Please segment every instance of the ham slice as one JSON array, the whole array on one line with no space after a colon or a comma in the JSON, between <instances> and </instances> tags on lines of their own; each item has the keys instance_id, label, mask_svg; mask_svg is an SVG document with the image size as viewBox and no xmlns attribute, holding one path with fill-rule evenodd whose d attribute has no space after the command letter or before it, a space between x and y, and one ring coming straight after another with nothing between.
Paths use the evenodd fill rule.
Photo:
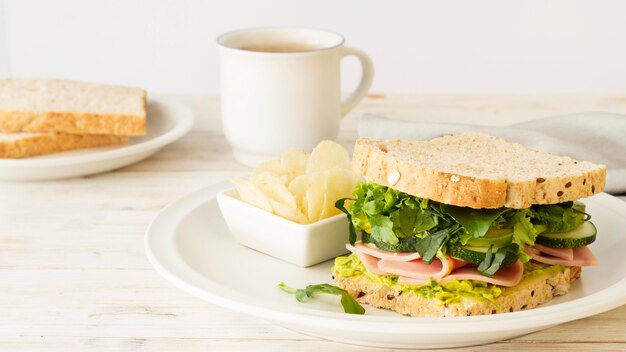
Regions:
<instances>
[{"instance_id":1,"label":"ham slice","mask_svg":"<svg viewBox=\"0 0 626 352\"><path fill-rule=\"evenodd\" d=\"M378 269L378 262L381 260L378 258L363 252L361 249L351 245L348 242L345 247L352 252L357 254L357 255L365 267L367 271L379 275L389 275L389 274Z\"/></svg>"},{"instance_id":2,"label":"ham slice","mask_svg":"<svg viewBox=\"0 0 626 352\"><path fill-rule=\"evenodd\" d=\"M465 267L455 271L450 275L442 279L442 283L448 282L452 280L474 280L481 281L501 286L510 287L517 285L522 280L524 269L522 264L519 260L513 264L504 268L499 269L491 278L483 275L478 272L476 267Z\"/></svg>"},{"instance_id":3,"label":"ham slice","mask_svg":"<svg viewBox=\"0 0 626 352\"><path fill-rule=\"evenodd\" d=\"M510 266L499 270L493 277L488 277L480 274L474 266L465 266L453 271L450 275L446 276L440 280L440 283L446 283L455 280L472 280L485 282L501 286L510 287L517 285L521 280L523 276L523 264L519 261ZM424 279L415 279L403 276L398 277L398 284L408 284L421 285L428 284L430 280Z\"/></svg>"},{"instance_id":4,"label":"ham slice","mask_svg":"<svg viewBox=\"0 0 626 352\"><path fill-rule=\"evenodd\" d=\"M443 259L436 257L431 264L424 263L417 253L402 253L386 252L366 245L358 241L354 246L346 243L346 248L358 256L368 272L380 275L399 275L398 283L405 284L423 285L428 284L431 280L439 280L443 283L455 280L477 280L503 286L516 286L522 278L523 267L520 261L509 267L501 269L492 278L481 275L474 266L469 267L467 262L447 256Z\"/></svg>"},{"instance_id":5,"label":"ham slice","mask_svg":"<svg viewBox=\"0 0 626 352\"><path fill-rule=\"evenodd\" d=\"M584 247L574 248L574 258L573 262L575 263L574 266L593 266L598 265L598 260L590 249L586 246Z\"/></svg>"},{"instance_id":6,"label":"ham slice","mask_svg":"<svg viewBox=\"0 0 626 352\"><path fill-rule=\"evenodd\" d=\"M570 261L574 259L574 253L572 248L559 248L559 249L546 246L538 244L534 244L534 248L546 254L559 258Z\"/></svg>"},{"instance_id":7,"label":"ham slice","mask_svg":"<svg viewBox=\"0 0 626 352\"><path fill-rule=\"evenodd\" d=\"M435 258L431 264L426 264L421 259L405 262L407 261L397 261L390 259L381 259L377 266L379 270L392 274L415 279L440 279L451 273L451 272L460 267L467 265L469 263L446 256L445 259Z\"/></svg>"},{"instance_id":8,"label":"ham slice","mask_svg":"<svg viewBox=\"0 0 626 352\"><path fill-rule=\"evenodd\" d=\"M552 265L581 266L593 266L598 264L597 258L596 258L588 247L581 247L572 249L573 258L569 260L549 254L540 249L535 245L534 247L526 246L524 250L533 260L546 264Z\"/></svg>"},{"instance_id":9,"label":"ham slice","mask_svg":"<svg viewBox=\"0 0 626 352\"><path fill-rule=\"evenodd\" d=\"M372 247L366 245L360 241L356 243L354 247L361 252L375 257L381 259L392 259L398 261L409 261L417 259L421 257L418 252L389 252L385 251Z\"/></svg>"},{"instance_id":10,"label":"ham slice","mask_svg":"<svg viewBox=\"0 0 626 352\"><path fill-rule=\"evenodd\" d=\"M368 272L373 273L379 275L389 275L389 274L383 271L378 269L378 265L381 259L375 257L359 251L356 251L357 255L365 267Z\"/></svg>"}]
</instances>

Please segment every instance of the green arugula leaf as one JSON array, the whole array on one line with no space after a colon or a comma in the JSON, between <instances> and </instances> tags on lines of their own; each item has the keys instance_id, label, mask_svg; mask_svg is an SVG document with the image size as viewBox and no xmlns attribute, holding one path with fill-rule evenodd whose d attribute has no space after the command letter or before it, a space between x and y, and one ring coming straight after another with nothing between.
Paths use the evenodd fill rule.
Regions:
<instances>
[{"instance_id":1,"label":"green arugula leaf","mask_svg":"<svg viewBox=\"0 0 626 352\"><path fill-rule=\"evenodd\" d=\"M587 216L584 211L584 205L579 202L566 202L564 203L549 205L536 205L532 207L530 216L534 219L536 223L542 224L547 226L550 232L568 232L578 227L586 220Z\"/></svg>"},{"instance_id":2,"label":"green arugula leaf","mask_svg":"<svg viewBox=\"0 0 626 352\"><path fill-rule=\"evenodd\" d=\"M297 289L295 293L296 299L300 302L304 302L304 299L309 296L306 290Z\"/></svg>"},{"instance_id":3,"label":"green arugula leaf","mask_svg":"<svg viewBox=\"0 0 626 352\"><path fill-rule=\"evenodd\" d=\"M486 253L485 258L479 265L477 269L480 274L491 277L500 269L508 253L511 253L515 255L519 252L519 245L513 243L508 246L500 248L494 254L492 250L493 250L493 245L489 247Z\"/></svg>"},{"instance_id":4,"label":"green arugula leaf","mask_svg":"<svg viewBox=\"0 0 626 352\"><path fill-rule=\"evenodd\" d=\"M290 294L297 294L295 293L299 290L290 287L288 286L283 282L282 282L277 285L281 290Z\"/></svg>"},{"instance_id":5,"label":"green arugula leaf","mask_svg":"<svg viewBox=\"0 0 626 352\"><path fill-rule=\"evenodd\" d=\"M490 245L485 255L485 259L480 263L477 269L478 271L484 275L485 270L486 270L492 265L493 259L493 254L492 250L494 245Z\"/></svg>"},{"instance_id":6,"label":"green arugula leaf","mask_svg":"<svg viewBox=\"0 0 626 352\"><path fill-rule=\"evenodd\" d=\"M416 252L416 244L420 239L416 237L403 238L399 238L397 245L391 245L387 243L372 238L372 235L366 232L362 232L360 233L363 243L371 243L375 245L379 249L384 251L393 252Z\"/></svg>"},{"instance_id":7,"label":"green arugula leaf","mask_svg":"<svg viewBox=\"0 0 626 352\"><path fill-rule=\"evenodd\" d=\"M365 310L347 291L339 287L328 284L309 285L304 289L295 289L288 286L283 282L282 282L277 285L281 290L290 294L295 294L296 298L299 302L304 302L305 298L310 298L318 294L329 294L341 296L340 301L343 307L345 313L352 314L364 314Z\"/></svg>"},{"instance_id":8,"label":"green arugula leaf","mask_svg":"<svg viewBox=\"0 0 626 352\"><path fill-rule=\"evenodd\" d=\"M422 212L417 213L413 227L415 232L417 233L430 230L436 227L439 223L438 218L433 212L427 210L423 210Z\"/></svg>"},{"instance_id":9,"label":"green arugula leaf","mask_svg":"<svg viewBox=\"0 0 626 352\"><path fill-rule=\"evenodd\" d=\"M406 238L414 236L423 237L419 235L434 228L438 225L438 218L436 214L428 210L414 209L407 207L403 207L390 213L390 218L394 225L393 228L397 236L401 238Z\"/></svg>"},{"instance_id":10,"label":"green arugula leaf","mask_svg":"<svg viewBox=\"0 0 626 352\"><path fill-rule=\"evenodd\" d=\"M346 214L348 219L349 227L349 241L351 245L354 245L356 241L356 231L352 221L352 214L345 207L345 201L348 200L353 200L350 198L344 198L337 200L335 203L335 207Z\"/></svg>"},{"instance_id":11,"label":"green arugula leaf","mask_svg":"<svg viewBox=\"0 0 626 352\"><path fill-rule=\"evenodd\" d=\"M442 229L417 241L415 248L422 258L422 261L427 264L431 264L440 248L446 240L448 236L449 230L447 229Z\"/></svg>"},{"instance_id":12,"label":"green arugula leaf","mask_svg":"<svg viewBox=\"0 0 626 352\"><path fill-rule=\"evenodd\" d=\"M475 238L483 237L492 224L503 212L507 210L506 208L490 209L474 209L466 207L459 207L445 204L441 204L441 209L442 213L449 215L462 226Z\"/></svg>"},{"instance_id":13,"label":"green arugula leaf","mask_svg":"<svg viewBox=\"0 0 626 352\"><path fill-rule=\"evenodd\" d=\"M459 240L459 241L462 245L466 245L467 243L473 236L463 228L460 228L458 232L457 231L457 236Z\"/></svg>"},{"instance_id":14,"label":"green arugula leaf","mask_svg":"<svg viewBox=\"0 0 626 352\"><path fill-rule=\"evenodd\" d=\"M414 225L416 217L416 212L408 208L401 208L390 213L390 219L393 223L393 230L397 237L402 238L408 238L414 236Z\"/></svg>"}]
</instances>

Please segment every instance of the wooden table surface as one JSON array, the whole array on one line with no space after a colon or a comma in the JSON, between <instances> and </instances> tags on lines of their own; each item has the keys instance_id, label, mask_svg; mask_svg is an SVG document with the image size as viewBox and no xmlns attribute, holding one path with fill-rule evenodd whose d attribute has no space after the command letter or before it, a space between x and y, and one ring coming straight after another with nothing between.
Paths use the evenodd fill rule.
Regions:
<instances>
[{"instance_id":1,"label":"wooden table surface","mask_svg":"<svg viewBox=\"0 0 626 352\"><path fill-rule=\"evenodd\" d=\"M159 276L148 263L143 248L144 233L149 223L164 206L185 194L249 170L233 161L228 145L219 130L217 98L176 97L194 109L198 120L194 131L145 161L110 173L69 180L25 183L0 183L0 351L354 351L371 350L359 347L334 343L305 335L201 301L175 288ZM585 111L605 111L626 113L626 96L582 95L537 96L371 95L359 108L343 121L340 140L348 145L354 138L355 117L364 112L380 113L392 117L426 121L469 122L498 125L562 113ZM608 312L500 343L467 349L474 351L500 350L518 351L626 350L626 305Z\"/></svg>"}]
</instances>

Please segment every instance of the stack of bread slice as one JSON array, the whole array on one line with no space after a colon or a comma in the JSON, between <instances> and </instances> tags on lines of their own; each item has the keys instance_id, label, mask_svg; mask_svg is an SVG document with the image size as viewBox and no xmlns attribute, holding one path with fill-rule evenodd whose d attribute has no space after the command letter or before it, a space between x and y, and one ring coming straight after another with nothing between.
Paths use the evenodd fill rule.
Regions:
<instances>
[{"instance_id":1,"label":"stack of bread slice","mask_svg":"<svg viewBox=\"0 0 626 352\"><path fill-rule=\"evenodd\" d=\"M118 145L127 143L129 136L140 136L146 133L146 91L138 88L98 84L66 80L52 79L12 78L0 80L0 158L22 158L76 149Z\"/></svg>"}]
</instances>

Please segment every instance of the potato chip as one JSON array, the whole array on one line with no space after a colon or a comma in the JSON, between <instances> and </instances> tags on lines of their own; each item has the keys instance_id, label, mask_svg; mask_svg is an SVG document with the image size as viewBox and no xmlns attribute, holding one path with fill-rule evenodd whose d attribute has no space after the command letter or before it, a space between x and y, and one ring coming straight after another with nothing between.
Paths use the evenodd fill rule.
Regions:
<instances>
[{"instance_id":1,"label":"potato chip","mask_svg":"<svg viewBox=\"0 0 626 352\"><path fill-rule=\"evenodd\" d=\"M253 172L253 176L264 172L269 172L277 175L281 175L284 174L280 160L271 160L263 163L256 167Z\"/></svg>"},{"instance_id":2,"label":"potato chip","mask_svg":"<svg viewBox=\"0 0 626 352\"><path fill-rule=\"evenodd\" d=\"M308 174L306 175L309 179L309 187L306 192L307 208L307 217L310 223L320 220L320 217L325 206L325 199L326 195L325 188L325 179L316 174Z\"/></svg>"},{"instance_id":3,"label":"potato chip","mask_svg":"<svg viewBox=\"0 0 626 352\"><path fill-rule=\"evenodd\" d=\"M298 223L305 224L309 221L304 214L299 211L297 207L292 207L270 198L269 200L273 210L275 214L284 218Z\"/></svg>"},{"instance_id":4,"label":"potato chip","mask_svg":"<svg viewBox=\"0 0 626 352\"><path fill-rule=\"evenodd\" d=\"M334 205L338 199L352 196L353 191L356 183L360 181L359 177L349 170L337 168L327 170L309 174L312 177L319 178L323 180L324 197L322 207L318 219L319 220L339 214L340 212Z\"/></svg>"},{"instance_id":5,"label":"potato chip","mask_svg":"<svg viewBox=\"0 0 626 352\"><path fill-rule=\"evenodd\" d=\"M327 191L324 195L322 202L323 205L320 213L317 220L321 220L333 215L329 215L332 211L332 209L328 207L329 197Z\"/></svg>"},{"instance_id":6,"label":"potato chip","mask_svg":"<svg viewBox=\"0 0 626 352\"><path fill-rule=\"evenodd\" d=\"M233 183L237 189L242 200L287 219L299 223L310 223L339 214L339 210L334 207L334 203L338 199L351 196L355 185L361 179L351 171L350 158L346 150L340 145L331 141L323 141L315 148L311 154L301 149L289 149L282 153L280 160L274 160L263 163L254 170L250 180L234 179Z\"/></svg>"},{"instance_id":7,"label":"potato chip","mask_svg":"<svg viewBox=\"0 0 626 352\"><path fill-rule=\"evenodd\" d=\"M282 153L281 160L280 159L282 171L287 177L288 182L292 180L296 177L305 173L306 169L307 162L310 154L302 149L289 149Z\"/></svg>"},{"instance_id":8,"label":"potato chip","mask_svg":"<svg viewBox=\"0 0 626 352\"><path fill-rule=\"evenodd\" d=\"M264 210L271 212L272 208L270 203L268 199L262 190L256 185L250 181L245 179L239 178L232 178L231 181L235 187L238 193L241 200Z\"/></svg>"},{"instance_id":9,"label":"potato chip","mask_svg":"<svg viewBox=\"0 0 626 352\"><path fill-rule=\"evenodd\" d=\"M334 168L339 168L351 170L351 164L350 157L344 147L337 143L329 140L325 140L318 144L313 150L307 162L306 171L307 174L312 172L328 170Z\"/></svg>"},{"instance_id":10,"label":"potato chip","mask_svg":"<svg viewBox=\"0 0 626 352\"><path fill-rule=\"evenodd\" d=\"M305 215L307 215L308 220L308 203L306 194L308 189L310 188L309 182L309 178L305 175L300 175L293 179L289 184L288 189L295 197L298 209Z\"/></svg>"},{"instance_id":11,"label":"potato chip","mask_svg":"<svg viewBox=\"0 0 626 352\"><path fill-rule=\"evenodd\" d=\"M262 173L251 177L251 182L258 186L269 199L273 199L286 205L293 208L297 208L295 196L290 192L285 184L285 176L278 177L269 172L264 172Z\"/></svg>"},{"instance_id":12,"label":"potato chip","mask_svg":"<svg viewBox=\"0 0 626 352\"><path fill-rule=\"evenodd\" d=\"M356 184L362 180L361 178L349 170L338 168L324 171L326 184L325 187L326 192L325 211L320 217L321 219L339 214L341 211L334 206L335 202L339 199L353 196L352 195Z\"/></svg>"},{"instance_id":13,"label":"potato chip","mask_svg":"<svg viewBox=\"0 0 626 352\"><path fill-rule=\"evenodd\" d=\"M261 172L256 172L250 177L250 181L251 181L258 185L259 184L263 183L264 184L268 183L270 184L275 183L284 184L284 178L282 175L269 171L265 171Z\"/></svg>"}]
</instances>

